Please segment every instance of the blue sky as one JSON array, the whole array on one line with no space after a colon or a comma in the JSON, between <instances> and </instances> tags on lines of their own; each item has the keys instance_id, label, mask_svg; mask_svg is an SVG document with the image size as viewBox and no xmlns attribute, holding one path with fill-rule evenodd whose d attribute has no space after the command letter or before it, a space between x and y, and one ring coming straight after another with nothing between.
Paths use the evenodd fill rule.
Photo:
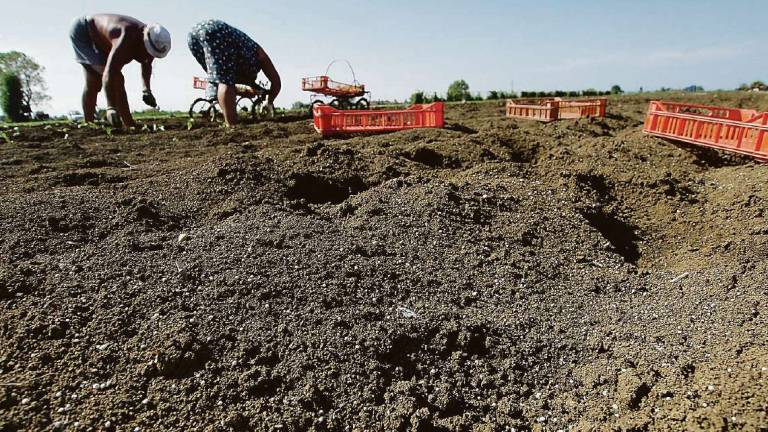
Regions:
<instances>
[{"instance_id":1,"label":"blue sky","mask_svg":"<svg viewBox=\"0 0 768 432\"><path fill-rule=\"evenodd\" d=\"M112 3L106 10L104 1L6 1L4 25L0 29L0 51L16 49L30 54L48 69L46 76L53 99L46 109L57 114L79 108L82 79L81 67L74 62L67 34L72 18L89 13L108 12L127 14L147 22L160 22L170 29L175 43L169 58L156 62L153 88L163 109L185 109L198 93L191 88L191 77L203 73L186 48L186 34L197 21L217 17L245 31L266 49L283 77L283 90L277 104L287 107L297 100L308 101L309 95L300 91L300 77L322 74L332 59L347 59L353 64L359 80L372 89L374 98L403 100L415 89L443 92L452 80L464 78L476 93L496 89L535 90L605 88L617 83L627 90L650 89L698 84L708 88L733 88L744 82L768 79L768 57L766 53L768 2L761 0L645 0L519 1L395 0L385 1L297 0L269 1L238 0L178 1L137 0ZM142 108L138 64L125 69L132 109ZM349 71L340 65L331 70L331 77L349 81Z\"/></svg>"}]
</instances>

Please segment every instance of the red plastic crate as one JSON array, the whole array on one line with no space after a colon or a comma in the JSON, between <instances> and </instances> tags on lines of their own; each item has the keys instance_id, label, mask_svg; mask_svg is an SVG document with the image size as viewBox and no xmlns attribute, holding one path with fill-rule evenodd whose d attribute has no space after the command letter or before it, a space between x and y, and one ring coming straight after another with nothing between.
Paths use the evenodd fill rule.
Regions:
<instances>
[{"instance_id":1,"label":"red plastic crate","mask_svg":"<svg viewBox=\"0 0 768 432\"><path fill-rule=\"evenodd\" d=\"M302 90L335 97L359 97L365 95L365 85L361 84L347 84L331 80L328 76L317 76L319 77L302 78Z\"/></svg>"},{"instance_id":2,"label":"red plastic crate","mask_svg":"<svg viewBox=\"0 0 768 432\"><path fill-rule=\"evenodd\" d=\"M314 125L316 130L324 136L353 133L372 133L396 131L408 129L427 128L442 128L444 124L444 103L438 102L433 104L421 105L414 105L404 110L385 110L349 111L339 110L327 105L320 105L314 108Z\"/></svg>"},{"instance_id":3,"label":"red plastic crate","mask_svg":"<svg viewBox=\"0 0 768 432\"><path fill-rule=\"evenodd\" d=\"M548 99L520 99L507 101L507 117L512 118L530 119L545 122L549 122L562 119L573 119L593 117L605 117L607 102L607 98L585 99L570 99L566 100L558 98L552 98Z\"/></svg>"},{"instance_id":4,"label":"red plastic crate","mask_svg":"<svg viewBox=\"0 0 768 432\"><path fill-rule=\"evenodd\" d=\"M748 110L658 101L651 101L643 130L647 134L660 137L752 156L763 161L768 161L768 113L760 113L754 110Z\"/></svg>"}]
</instances>

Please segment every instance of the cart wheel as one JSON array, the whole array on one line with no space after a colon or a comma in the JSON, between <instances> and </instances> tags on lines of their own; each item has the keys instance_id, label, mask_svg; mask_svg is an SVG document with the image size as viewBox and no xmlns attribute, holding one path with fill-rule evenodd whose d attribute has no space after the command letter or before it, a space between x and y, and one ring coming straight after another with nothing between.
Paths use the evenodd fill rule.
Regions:
<instances>
[{"instance_id":1,"label":"cart wheel","mask_svg":"<svg viewBox=\"0 0 768 432\"><path fill-rule=\"evenodd\" d=\"M255 106L252 99L245 97L239 97L237 101L236 106L238 114L243 113L243 114L253 116Z\"/></svg>"},{"instance_id":2,"label":"cart wheel","mask_svg":"<svg viewBox=\"0 0 768 432\"><path fill-rule=\"evenodd\" d=\"M329 105L336 109L344 109L342 108L343 104L342 101L338 99L333 99L330 103Z\"/></svg>"},{"instance_id":3,"label":"cart wheel","mask_svg":"<svg viewBox=\"0 0 768 432\"><path fill-rule=\"evenodd\" d=\"M266 95L262 95L252 100L251 115L252 119L257 119L261 113L263 108L267 101Z\"/></svg>"},{"instance_id":4,"label":"cart wheel","mask_svg":"<svg viewBox=\"0 0 768 432\"><path fill-rule=\"evenodd\" d=\"M211 121L215 121L218 113L214 103L210 100L205 98L196 99L190 107L189 114L189 118L198 118Z\"/></svg>"},{"instance_id":5,"label":"cart wheel","mask_svg":"<svg viewBox=\"0 0 768 432\"><path fill-rule=\"evenodd\" d=\"M368 110L370 107L370 103L367 99L363 98L362 98L356 102L355 107L358 110Z\"/></svg>"},{"instance_id":6,"label":"cart wheel","mask_svg":"<svg viewBox=\"0 0 768 432\"><path fill-rule=\"evenodd\" d=\"M310 113L310 115L314 115L314 109L319 106L324 105L324 102L321 100L316 100L311 103L309 111Z\"/></svg>"}]
</instances>

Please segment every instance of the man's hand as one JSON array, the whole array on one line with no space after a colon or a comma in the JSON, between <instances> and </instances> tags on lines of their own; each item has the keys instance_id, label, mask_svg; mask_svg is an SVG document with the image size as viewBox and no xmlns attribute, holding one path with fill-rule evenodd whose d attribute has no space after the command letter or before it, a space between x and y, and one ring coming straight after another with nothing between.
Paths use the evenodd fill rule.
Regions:
<instances>
[{"instance_id":1,"label":"man's hand","mask_svg":"<svg viewBox=\"0 0 768 432\"><path fill-rule=\"evenodd\" d=\"M109 124L113 127L121 127L122 123L119 115L116 109L112 107L109 107L106 112L106 119Z\"/></svg>"},{"instance_id":2,"label":"man's hand","mask_svg":"<svg viewBox=\"0 0 768 432\"><path fill-rule=\"evenodd\" d=\"M145 90L143 93L143 100L145 104L153 108L157 108L157 103L155 98L150 90Z\"/></svg>"}]
</instances>

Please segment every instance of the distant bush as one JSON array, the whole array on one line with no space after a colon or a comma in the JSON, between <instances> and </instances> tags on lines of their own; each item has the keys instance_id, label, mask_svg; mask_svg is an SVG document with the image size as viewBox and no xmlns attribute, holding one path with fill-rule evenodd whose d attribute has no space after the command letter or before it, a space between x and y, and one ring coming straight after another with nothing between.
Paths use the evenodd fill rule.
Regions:
<instances>
[{"instance_id":1,"label":"distant bush","mask_svg":"<svg viewBox=\"0 0 768 432\"><path fill-rule=\"evenodd\" d=\"M4 74L0 79L0 107L11 121L18 122L26 120L24 104L24 97L21 80L16 74Z\"/></svg>"},{"instance_id":2,"label":"distant bush","mask_svg":"<svg viewBox=\"0 0 768 432\"><path fill-rule=\"evenodd\" d=\"M610 93L616 95L625 93L619 85L613 85L611 89Z\"/></svg>"},{"instance_id":3,"label":"distant bush","mask_svg":"<svg viewBox=\"0 0 768 432\"><path fill-rule=\"evenodd\" d=\"M413 104L424 104L426 100L426 99L425 95L423 91L416 91L411 95L410 99L410 103Z\"/></svg>"},{"instance_id":4,"label":"distant bush","mask_svg":"<svg viewBox=\"0 0 768 432\"><path fill-rule=\"evenodd\" d=\"M470 92L470 88L466 81L462 80L455 81L449 86L446 97L447 101L454 102L472 100L472 96Z\"/></svg>"}]
</instances>

